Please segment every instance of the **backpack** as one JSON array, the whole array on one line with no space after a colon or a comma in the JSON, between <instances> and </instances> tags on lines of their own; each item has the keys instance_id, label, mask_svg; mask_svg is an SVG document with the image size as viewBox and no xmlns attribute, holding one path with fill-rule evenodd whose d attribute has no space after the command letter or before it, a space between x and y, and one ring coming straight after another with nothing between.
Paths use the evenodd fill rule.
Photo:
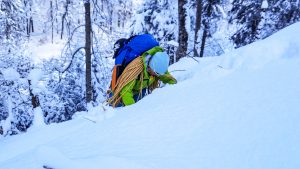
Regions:
<instances>
[{"instance_id":1,"label":"backpack","mask_svg":"<svg viewBox=\"0 0 300 169\"><path fill-rule=\"evenodd\" d=\"M159 44L154 38L151 34L143 34L139 35L135 35L128 39L119 39L115 44L115 52L113 57L115 60L115 65L113 69L111 85L111 89L114 90L116 84L119 77L122 73L127 65L133 60L139 56L140 56L145 52L156 46L159 46Z\"/></svg>"}]
</instances>

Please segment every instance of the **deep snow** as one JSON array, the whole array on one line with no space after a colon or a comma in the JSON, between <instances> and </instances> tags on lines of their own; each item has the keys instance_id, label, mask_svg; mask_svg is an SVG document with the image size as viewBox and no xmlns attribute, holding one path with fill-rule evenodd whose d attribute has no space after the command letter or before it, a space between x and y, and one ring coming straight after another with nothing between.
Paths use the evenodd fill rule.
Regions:
<instances>
[{"instance_id":1,"label":"deep snow","mask_svg":"<svg viewBox=\"0 0 300 169\"><path fill-rule=\"evenodd\" d=\"M79 112L73 120L63 123L31 128L27 133L0 139L0 169L41 169L45 165L57 169L97 169L101 168L116 169L236 169L293 169L300 168L300 71L300 39L295 36L300 34L300 23L297 23L264 40L249 45L219 57L214 57L199 59L199 63L190 58L185 58L169 68L180 83L174 85L167 85L157 90L134 105L115 109L109 108L105 111L100 107L90 108L89 113ZM97 124L82 117L87 116L97 120Z\"/></svg>"}]
</instances>

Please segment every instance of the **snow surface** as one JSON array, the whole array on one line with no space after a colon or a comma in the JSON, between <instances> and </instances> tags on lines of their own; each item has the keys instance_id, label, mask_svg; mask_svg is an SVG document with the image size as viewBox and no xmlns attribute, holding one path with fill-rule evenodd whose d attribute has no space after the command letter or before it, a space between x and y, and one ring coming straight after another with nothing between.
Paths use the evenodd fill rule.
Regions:
<instances>
[{"instance_id":1,"label":"snow surface","mask_svg":"<svg viewBox=\"0 0 300 169\"><path fill-rule=\"evenodd\" d=\"M262 4L261 8L265 9L268 8L269 5L268 4L267 0L264 0L262 3Z\"/></svg>"},{"instance_id":2,"label":"snow surface","mask_svg":"<svg viewBox=\"0 0 300 169\"><path fill-rule=\"evenodd\" d=\"M38 42L36 39L32 39L31 43L29 44L30 48L30 56L32 56L32 60L33 60L35 64L40 64L44 61L42 60L48 60L54 58L59 58L57 57L61 56L61 52L63 49L65 45L65 42L61 40L55 40L55 43L44 43L48 40L41 38L40 39ZM34 38L37 38L37 40L39 36L38 36Z\"/></svg>"},{"instance_id":3,"label":"snow surface","mask_svg":"<svg viewBox=\"0 0 300 169\"><path fill-rule=\"evenodd\" d=\"M16 80L20 78L20 74L14 69L12 68L9 68L5 69L1 69L0 72L2 73L5 80L9 80L13 81Z\"/></svg>"},{"instance_id":4,"label":"snow surface","mask_svg":"<svg viewBox=\"0 0 300 169\"><path fill-rule=\"evenodd\" d=\"M199 63L190 58L184 58L169 69L179 81L177 85L166 85L162 88L156 90L136 104L122 108L98 107L90 108L88 113L78 112L74 119L67 122L32 128L26 133L10 137L0 138L0 169L40 169L47 166L57 169L97 169L101 168L116 169L258 169L293 169L300 168L300 71L300 39L294 36L300 34L300 22L285 29L266 39L236 50L219 57L211 57L199 59Z\"/></svg>"},{"instance_id":5,"label":"snow surface","mask_svg":"<svg viewBox=\"0 0 300 169\"><path fill-rule=\"evenodd\" d=\"M33 123L31 128L40 128L42 126L46 125L44 121L43 111L42 111L41 107L38 107L34 109L34 118Z\"/></svg>"},{"instance_id":6,"label":"snow surface","mask_svg":"<svg viewBox=\"0 0 300 169\"><path fill-rule=\"evenodd\" d=\"M32 91L33 94L37 94L45 88L41 85L40 79L41 80L42 78L44 73L43 70L39 69L34 69L32 70L31 70L28 76L28 80L30 80L31 87Z\"/></svg>"}]
</instances>

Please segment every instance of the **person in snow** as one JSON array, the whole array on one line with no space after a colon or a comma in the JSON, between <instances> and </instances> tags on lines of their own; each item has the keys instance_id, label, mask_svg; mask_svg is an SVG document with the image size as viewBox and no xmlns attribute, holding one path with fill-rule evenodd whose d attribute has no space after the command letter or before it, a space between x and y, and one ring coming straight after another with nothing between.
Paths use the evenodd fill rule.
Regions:
<instances>
[{"instance_id":1,"label":"person in snow","mask_svg":"<svg viewBox=\"0 0 300 169\"><path fill-rule=\"evenodd\" d=\"M146 95L151 93L152 91L160 86L160 82L167 84L176 84L177 81L168 71L169 62L170 60L168 55L165 51L164 53L162 47L156 46L145 52L140 56L136 58L127 65L122 73L118 79L115 87L111 89L111 96L108 100L109 104L114 107L118 107L131 105L135 103Z\"/></svg>"}]
</instances>

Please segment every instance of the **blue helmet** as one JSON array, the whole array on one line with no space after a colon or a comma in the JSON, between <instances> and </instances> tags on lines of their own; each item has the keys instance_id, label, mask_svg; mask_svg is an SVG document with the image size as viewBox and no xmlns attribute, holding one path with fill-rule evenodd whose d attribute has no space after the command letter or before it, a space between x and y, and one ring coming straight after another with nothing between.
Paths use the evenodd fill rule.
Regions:
<instances>
[{"instance_id":1,"label":"blue helmet","mask_svg":"<svg viewBox=\"0 0 300 169\"><path fill-rule=\"evenodd\" d=\"M170 59L167 53L165 52L156 52L153 56L149 58L148 62L148 66L155 72L159 75L162 75L166 73L168 69Z\"/></svg>"}]
</instances>

